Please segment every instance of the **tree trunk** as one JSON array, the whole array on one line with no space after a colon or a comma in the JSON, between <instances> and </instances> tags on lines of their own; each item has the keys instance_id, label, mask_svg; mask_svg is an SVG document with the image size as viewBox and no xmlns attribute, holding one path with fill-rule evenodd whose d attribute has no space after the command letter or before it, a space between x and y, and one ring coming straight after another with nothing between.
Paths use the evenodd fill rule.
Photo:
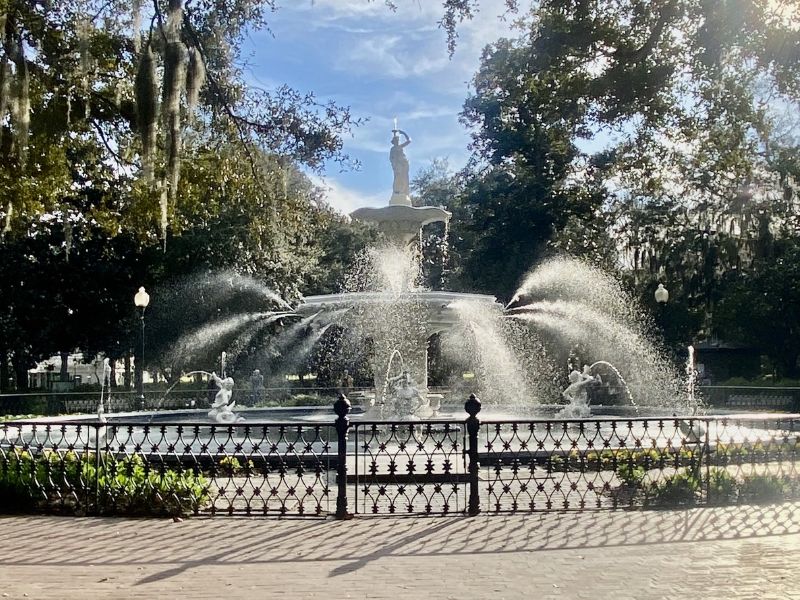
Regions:
<instances>
[{"instance_id":1,"label":"tree trunk","mask_svg":"<svg viewBox=\"0 0 800 600\"><path fill-rule=\"evenodd\" d=\"M9 366L8 361L9 359L7 347L0 347L0 393L7 393L9 390Z\"/></svg>"},{"instance_id":2,"label":"tree trunk","mask_svg":"<svg viewBox=\"0 0 800 600\"><path fill-rule=\"evenodd\" d=\"M13 353L12 362L15 378L15 390L18 392L23 392L28 390L28 368L29 364L27 360L24 352L17 351Z\"/></svg>"},{"instance_id":3,"label":"tree trunk","mask_svg":"<svg viewBox=\"0 0 800 600\"><path fill-rule=\"evenodd\" d=\"M65 351L61 351L60 354L61 361L60 374L60 382L68 382L69 378L68 363L69 353Z\"/></svg>"},{"instance_id":4,"label":"tree trunk","mask_svg":"<svg viewBox=\"0 0 800 600\"><path fill-rule=\"evenodd\" d=\"M131 359L130 352L127 352L124 356L124 385L125 389L129 391L131 388L132 379L131 376Z\"/></svg>"}]
</instances>

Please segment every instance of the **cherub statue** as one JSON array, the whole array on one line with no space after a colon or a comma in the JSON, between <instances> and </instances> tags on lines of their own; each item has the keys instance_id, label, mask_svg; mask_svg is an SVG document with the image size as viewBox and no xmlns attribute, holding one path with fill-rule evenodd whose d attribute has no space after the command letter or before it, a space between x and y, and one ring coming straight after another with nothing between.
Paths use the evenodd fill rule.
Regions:
<instances>
[{"instance_id":1,"label":"cherub statue","mask_svg":"<svg viewBox=\"0 0 800 600\"><path fill-rule=\"evenodd\" d=\"M559 416L566 417L587 417L590 413L589 405L588 388L590 384L597 383L603 383L599 375L595 376L591 374L591 368L585 364L582 373L575 369L571 371L568 377L570 384L561 394L568 401L569 405L560 411Z\"/></svg>"}]
</instances>

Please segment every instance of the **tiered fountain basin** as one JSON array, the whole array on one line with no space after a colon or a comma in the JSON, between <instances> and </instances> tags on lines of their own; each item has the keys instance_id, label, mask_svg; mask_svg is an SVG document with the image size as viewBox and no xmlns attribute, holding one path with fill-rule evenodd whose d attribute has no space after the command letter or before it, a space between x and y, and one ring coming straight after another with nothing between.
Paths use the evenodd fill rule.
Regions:
<instances>
[{"instance_id":1,"label":"tiered fountain basin","mask_svg":"<svg viewBox=\"0 0 800 600\"><path fill-rule=\"evenodd\" d=\"M419 236L421 228L432 223L449 221L451 213L439 207L412 207L409 200L409 204L392 204L378 208L367 207L361 208L350 214L352 218L360 221L376 223L381 231L388 237L404 244L408 244Z\"/></svg>"},{"instance_id":2,"label":"tiered fountain basin","mask_svg":"<svg viewBox=\"0 0 800 600\"><path fill-rule=\"evenodd\" d=\"M450 329L459 322L457 314L452 305L457 302L468 302L484 306L489 310L501 311L502 307L492 295L439 291L426 291L421 290L404 292L397 296L384 292L350 292L338 294L307 296L295 311L302 316L313 315L321 311L323 313L369 305L377 306L394 303L400 298L405 301L410 301L424 306L425 314L419 316L427 325L428 335Z\"/></svg>"}]
</instances>

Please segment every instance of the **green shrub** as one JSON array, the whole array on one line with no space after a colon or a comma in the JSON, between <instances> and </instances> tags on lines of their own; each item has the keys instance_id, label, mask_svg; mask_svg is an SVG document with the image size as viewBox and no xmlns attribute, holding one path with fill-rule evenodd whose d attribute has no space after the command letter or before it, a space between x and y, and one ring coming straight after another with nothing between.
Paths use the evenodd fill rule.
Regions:
<instances>
[{"instance_id":1,"label":"green shrub","mask_svg":"<svg viewBox=\"0 0 800 600\"><path fill-rule=\"evenodd\" d=\"M336 398L329 396L322 396L314 394L294 394L281 403L281 406L293 407L298 406L332 406Z\"/></svg>"},{"instance_id":2,"label":"green shrub","mask_svg":"<svg viewBox=\"0 0 800 600\"><path fill-rule=\"evenodd\" d=\"M666 506L671 506L690 505L695 503L701 486L700 478L687 469L686 471L676 473L660 481L651 484L647 491L647 503Z\"/></svg>"},{"instance_id":3,"label":"green shrub","mask_svg":"<svg viewBox=\"0 0 800 600\"><path fill-rule=\"evenodd\" d=\"M167 468L162 465L155 469L148 465L140 456L137 455L120 460L105 456L97 470L92 463L84 464L84 477L91 487L96 479L100 492L100 511L104 513L132 515L170 515L175 516L189 514L205 505L209 498L208 488L209 484L204 476L191 470L178 470Z\"/></svg>"},{"instance_id":4,"label":"green shrub","mask_svg":"<svg viewBox=\"0 0 800 600\"><path fill-rule=\"evenodd\" d=\"M249 460L243 466L237 457L227 456L220 459L217 465L217 468L219 472L225 475L230 476L241 473L251 473L255 468L254 463Z\"/></svg>"},{"instance_id":5,"label":"green shrub","mask_svg":"<svg viewBox=\"0 0 800 600\"><path fill-rule=\"evenodd\" d=\"M639 487L644 479L646 472L644 468L627 463L618 466L616 472L617 476L623 484L629 487Z\"/></svg>"},{"instance_id":6,"label":"green shrub","mask_svg":"<svg viewBox=\"0 0 800 600\"><path fill-rule=\"evenodd\" d=\"M224 457L219 461L218 465L221 472L228 475L233 475L241 470L241 464L237 458L233 457Z\"/></svg>"},{"instance_id":7,"label":"green shrub","mask_svg":"<svg viewBox=\"0 0 800 600\"><path fill-rule=\"evenodd\" d=\"M708 479L708 502L714 504L725 504L735 502L738 494L738 483L734 477L725 469L719 468L713 468L709 470Z\"/></svg>"},{"instance_id":8,"label":"green shrub","mask_svg":"<svg viewBox=\"0 0 800 600\"><path fill-rule=\"evenodd\" d=\"M102 456L98 468L95 464L97 455L90 454L79 456L71 452L63 454L47 452L36 456L25 453L10 454L0 459L0 510L7 512L36 512L40 511L77 512L86 509L86 503L99 500L98 512L129 515L178 515L191 513L205 505L209 499L207 478L198 473L167 468L152 469L138 455L119 460L112 456Z\"/></svg>"},{"instance_id":9,"label":"green shrub","mask_svg":"<svg viewBox=\"0 0 800 600\"><path fill-rule=\"evenodd\" d=\"M782 479L775 475L755 475L744 477L739 488L739 500L744 503L765 504L769 504L782 502L785 497L785 485Z\"/></svg>"}]
</instances>

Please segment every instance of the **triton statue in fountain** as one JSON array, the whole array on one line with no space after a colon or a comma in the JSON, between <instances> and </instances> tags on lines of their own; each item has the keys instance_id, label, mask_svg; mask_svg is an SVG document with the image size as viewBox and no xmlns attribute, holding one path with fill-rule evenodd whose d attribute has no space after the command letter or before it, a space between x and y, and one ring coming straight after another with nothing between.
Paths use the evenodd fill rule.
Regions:
<instances>
[{"instance_id":1,"label":"triton statue in fountain","mask_svg":"<svg viewBox=\"0 0 800 600\"><path fill-rule=\"evenodd\" d=\"M429 406L428 401L413 379L408 371L404 370L401 374L387 380L388 392L387 394L396 415L392 415L393 418L429 418L432 412Z\"/></svg>"},{"instance_id":2,"label":"triton statue in fountain","mask_svg":"<svg viewBox=\"0 0 800 600\"><path fill-rule=\"evenodd\" d=\"M219 389L207 417L214 419L217 423L228 424L238 422L244 420L231 410L236 405L231 400L234 381L231 377L221 378L214 372L210 376Z\"/></svg>"},{"instance_id":3,"label":"triton statue in fountain","mask_svg":"<svg viewBox=\"0 0 800 600\"><path fill-rule=\"evenodd\" d=\"M589 365L584 365L583 372L572 370L569 375L570 385L562 392L562 396L567 400L569 404L559 412L558 416L566 418L584 418L590 415L588 388L590 385L595 383L599 384L603 382L598 374L597 376L591 374L591 369Z\"/></svg>"}]
</instances>

